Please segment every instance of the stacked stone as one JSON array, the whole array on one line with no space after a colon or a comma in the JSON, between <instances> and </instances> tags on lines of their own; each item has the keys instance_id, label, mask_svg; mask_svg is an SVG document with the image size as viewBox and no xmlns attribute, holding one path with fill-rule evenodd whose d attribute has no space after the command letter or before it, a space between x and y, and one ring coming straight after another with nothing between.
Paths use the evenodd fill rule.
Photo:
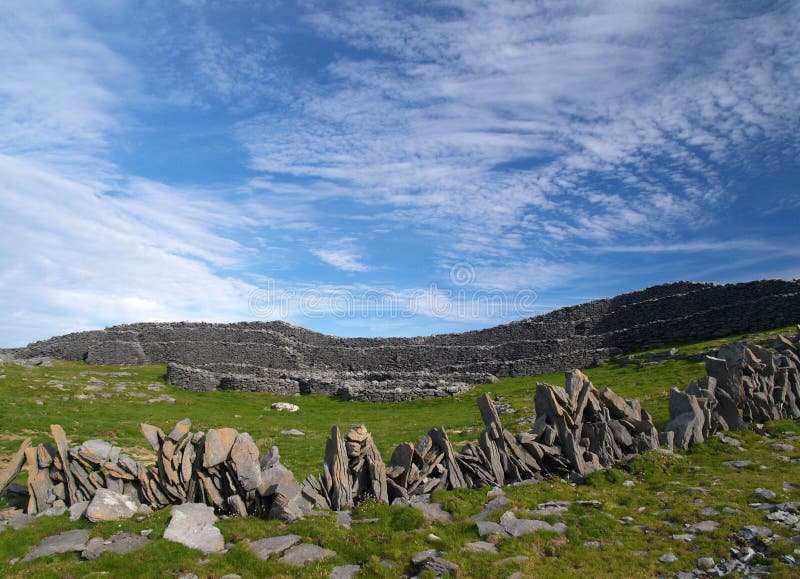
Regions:
<instances>
[{"instance_id":1,"label":"stacked stone","mask_svg":"<svg viewBox=\"0 0 800 579\"><path fill-rule=\"evenodd\" d=\"M537 417L528 437L519 438L524 448L529 449L541 464L543 475L566 477L579 481L595 470L611 466L625 458L644 451L660 448L659 436L651 417L641 406L638 400L622 399L608 387L598 391L584 374L577 370L566 373L566 387L562 388L543 383L538 384L535 397Z\"/></svg>"},{"instance_id":2,"label":"stacked stone","mask_svg":"<svg viewBox=\"0 0 800 579\"><path fill-rule=\"evenodd\" d=\"M772 342L777 353L760 346L734 343L721 347L716 357L706 356L707 377L690 384L684 393L674 389L670 392L670 421L665 430L674 434L675 445L682 448L701 443L714 433L729 430L744 430L748 422L763 422L785 418L800 418L800 337L779 336Z\"/></svg>"},{"instance_id":3,"label":"stacked stone","mask_svg":"<svg viewBox=\"0 0 800 579\"><path fill-rule=\"evenodd\" d=\"M243 516L250 514L293 521L311 511L311 503L301 495L301 487L290 471L280 464L277 447L259 459L259 451L250 435L230 428L212 429L207 432L191 432L191 421L181 420L167 435L158 427L144 424L139 427L156 454L155 466L149 467L121 452L120 448L100 440L91 440L71 449L63 430L58 424L50 426L55 445L47 444L24 448L25 464L28 470L29 513L41 512L61 502L66 506L91 500L101 488L127 495L155 509L188 502L200 502L213 505L218 512Z\"/></svg>"},{"instance_id":4,"label":"stacked stone","mask_svg":"<svg viewBox=\"0 0 800 579\"><path fill-rule=\"evenodd\" d=\"M382 502L388 502L387 477L386 467L371 435L363 424L354 427L343 437L338 427L334 426L326 445L323 472L320 478L310 477L303 483L303 494L316 506L338 510L348 509L370 498Z\"/></svg>"}]
</instances>

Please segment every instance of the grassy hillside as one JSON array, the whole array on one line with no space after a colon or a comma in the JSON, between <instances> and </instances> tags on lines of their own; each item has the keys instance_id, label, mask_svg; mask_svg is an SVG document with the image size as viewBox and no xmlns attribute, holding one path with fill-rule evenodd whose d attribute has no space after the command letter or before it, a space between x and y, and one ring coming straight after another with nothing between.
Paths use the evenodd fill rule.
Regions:
<instances>
[{"instance_id":1,"label":"grassy hillside","mask_svg":"<svg viewBox=\"0 0 800 579\"><path fill-rule=\"evenodd\" d=\"M548 500L584 498L604 501L601 510L575 506L559 518L570 527L565 536L544 533L499 541L500 555L461 553L461 545L479 539L469 516L479 511L487 490L457 490L435 496L457 519L450 525L427 525L416 510L375 505L364 506L354 517L379 517L379 523L354 525L352 531L335 528L333 515L288 525L273 521L228 519L217 524L234 547L226 556L205 556L160 539L141 552L122 557L108 554L93 562L80 562L77 555L62 555L10 568L8 561L23 554L44 536L89 525L86 521L70 523L66 517L43 519L25 530L0 532L0 576L79 576L106 570L113 576L177 575L186 570L211 578L234 572L246 576L287 576L300 572L250 556L244 541L291 531L339 552L335 559L303 569L305 576L325 576L335 564L359 563L370 576L394 577L409 572L410 558L417 552L434 546L461 565L465 576L503 576L519 570L531 576L562 576L579 574L649 576L694 568L698 556L726 557L733 533L746 524L775 524L747 505L756 486L771 488L784 500L800 500L798 491L784 491L783 482L800 481L799 451L788 452L788 461L778 457L771 444L780 440L799 446L792 431L800 429L798 424L784 422L771 425L772 439L749 432L738 435L747 450L741 451L714 440L680 457L646 454L625 467L593 475L587 485L576 487L557 480L511 489L507 494L516 508L528 509ZM432 426L445 426L453 441L474 440L483 426L474 400L487 390L516 411L500 417L511 430L527 430L537 381L563 385L562 373L502 380L455 398L405 403L380 404L345 402L326 396L289 397L235 392L195 393L178 390L164 383L165 367L91 367L76 363L57 362L51 367L27 369L16 366L0 366L0 428L0 459L7 460L26 435L36 443L50 440L49 424L61 423L72 443L99 437L114 443L141 459L148 456L137 425L143 421L168 429L181 418L191 417L194 430L228 426L251 433L262 451L272 444L280 447L283 462L300 478L321 469L325 440L333 423L345 429L363 421L372 433L386 461L397 443L416 440ZM673 385L683 389L689 381L705 375L702 362L671 360L655 364L621 366L613 363L586 371L597 387L611 386L621 396L638 398L662 428L667 420L667 393ZM108 536L119 530L154 529L153 537L161 537L169 515L162 511L140 522L90 526L94 535ZM670 538L683 532L683 524L709 518L700 512L705 507L716 507L721 528L687 543ZM773 572L791 577L790 568L776 558L794 547L783 538L768 547ZM293 415L268 409L275 400L298 403L302 409ZM753 460L753 465L742 471L721 464L733 458ZM656 559L667 551L675 552L679 561L666 565ZM679 346L683 352L697 352L718 342ZM283 436L280 431L295 428L307 433L304 437ZM529 557L528 561L499 562L519 553ZM636 481L634 488L620 485L626 478ZM442 539L433 543L426 537L431 531ZM722 513L725 506L740 512Z\"/></svg>"}]
</instances>

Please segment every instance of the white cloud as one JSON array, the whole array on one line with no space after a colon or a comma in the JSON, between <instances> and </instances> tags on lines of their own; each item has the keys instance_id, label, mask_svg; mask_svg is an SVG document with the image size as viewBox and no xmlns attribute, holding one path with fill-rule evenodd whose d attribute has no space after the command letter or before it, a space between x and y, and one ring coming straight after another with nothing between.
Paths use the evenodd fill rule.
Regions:
<instances>
[{"instance_id":1,"label":"white cloud","mask_svg":"<svg viewBox=\"0 0 800 579\"><path fill-rule=\"evenodd\" d=\"M311 252L324 262L337 269L347 272L365 272L370 270L370 267L362 262L360 254L355 244L355 240L351 238L347 238L336 241L332 241L325 247L312 249Z\"/></svg>"}]
</instances>

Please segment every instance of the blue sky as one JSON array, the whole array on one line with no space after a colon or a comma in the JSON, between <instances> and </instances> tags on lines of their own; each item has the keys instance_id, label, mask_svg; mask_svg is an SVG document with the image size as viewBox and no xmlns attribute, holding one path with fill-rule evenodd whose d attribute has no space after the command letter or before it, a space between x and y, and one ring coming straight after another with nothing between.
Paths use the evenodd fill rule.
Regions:
<instances>
[{"instance_id":1,"label":"blue sky","mask_svg":"<svg viewBox=\"0 0 800 579\"><path fill-rule=\"evenodd\" d=\"M124 2L4 0L0 13L0 345L16 345L66 332L136 321L281 319L335 335L418 335L485 327L571 304L680 279L723 282L800 275L800 3L792 2L671 1L483 2L150 1Z\"/></svg>"}]
</instances>

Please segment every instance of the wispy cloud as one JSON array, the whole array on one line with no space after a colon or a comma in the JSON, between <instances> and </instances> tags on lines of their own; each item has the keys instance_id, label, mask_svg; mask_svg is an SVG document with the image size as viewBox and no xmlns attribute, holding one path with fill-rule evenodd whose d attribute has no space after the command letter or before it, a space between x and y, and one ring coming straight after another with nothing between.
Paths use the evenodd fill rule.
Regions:
<instances>
[{"instance_id":1,"label":"wispy cloud","mask_svg":"<svg viewBox=\"0 0 800 579\"><path fill-rule=\"evenodd\" d=\"M326 247L312 249L311 252L324 262L333 267L346 272L366 272L371 268L362 262L360 254L355 244L355 240L351 238L346 238L335 241L330 241Z\"/></svg>"}]
</instances>

